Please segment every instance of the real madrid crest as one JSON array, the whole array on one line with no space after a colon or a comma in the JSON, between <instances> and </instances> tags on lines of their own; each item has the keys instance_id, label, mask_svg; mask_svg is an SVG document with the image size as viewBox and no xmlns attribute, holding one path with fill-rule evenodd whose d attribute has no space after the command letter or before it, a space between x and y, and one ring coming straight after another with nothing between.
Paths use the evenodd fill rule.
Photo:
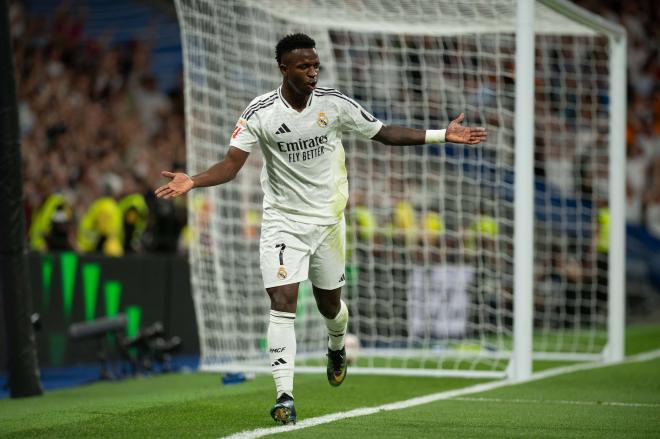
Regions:
<instances>
[{"instance_id":1,"label":"real madrid crest","mask_svg":"<svg viewBox=\"0 0 660 439\"><path fill-rule=\"evenodd\" d=\"M317 119L317 123L319 127L323 128L327 127L328 123L328 119L325 113L323 112L319 112L318 115Z\"/></svg>"},{"instance_id":2,"label":"real madrid crest","mask_svg":"<svg viewBox=\"0 0 660 439\"><path fill-rule=\"evenodd\" d=\"M277 275L278 279L282 280L286 278L287 277L287 273L284 266L280 264L279 269Z\"/></svg>"}]
</instances>

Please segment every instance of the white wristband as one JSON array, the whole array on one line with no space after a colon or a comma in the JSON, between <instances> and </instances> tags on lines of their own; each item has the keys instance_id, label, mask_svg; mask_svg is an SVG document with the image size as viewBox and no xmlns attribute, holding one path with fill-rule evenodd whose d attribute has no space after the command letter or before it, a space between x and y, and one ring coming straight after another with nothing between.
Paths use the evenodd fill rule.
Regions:
<instances>
[{"instance_id":1,"label":"white wristband","mask_svg":"<svg viewBox=\"0 0 660 439\"><path fill-rule=\"evenodd\" d=\"M426 130L425 143L427 144L442 143L446 142L445 141L446 128L441 130Z\"/></svg>"}]
</instances>

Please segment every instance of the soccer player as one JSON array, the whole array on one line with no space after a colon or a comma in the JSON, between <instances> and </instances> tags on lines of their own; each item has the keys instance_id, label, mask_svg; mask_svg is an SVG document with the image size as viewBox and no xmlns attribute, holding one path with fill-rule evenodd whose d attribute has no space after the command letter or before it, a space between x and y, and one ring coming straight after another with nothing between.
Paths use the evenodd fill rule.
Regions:
<instances>
[{"instance_id":1,"label":"soccer player","mask_svg":"<svg viewBox=\"0 0 660 439\"><path fill-rule=\"evenodd\" d=\"M296 423L296 414L293 399L293 381L296 344L294 325L299 283L309 277L319 311L324 317L328 332L327 378L331 386L340 386L346 377L347 365L344 341L349 316L347 306L341 299L341 288L345 282L345 226L344 211L348 197L348 185L344 151L341 141L343 132L352 131L364 137L390 145L415 145L444 142L476 144L486 139L486 129L462 127L463 113L450 123L446 130L421 130L383 124L352 99L335 89L318 86L320 63L313 38L299 33L286 36L276 44L275 57L282 76L282 84L275 90L255 98L241 115L231 135L230 146L225 158L200 174L190 177L184 173L163 171L161 175L171 178L170 182L155 190L156 195L166 199L182 195L194 188L218 185L231 181L245 163L250 153L258 146L263 154L262 187L264 192L262 228L260 242L260 265L265 288L270 298L270 318L267 336L272 371L277 391L276 402L271 411L271 416L280 423Z\"/></svg>"}]
</instances>

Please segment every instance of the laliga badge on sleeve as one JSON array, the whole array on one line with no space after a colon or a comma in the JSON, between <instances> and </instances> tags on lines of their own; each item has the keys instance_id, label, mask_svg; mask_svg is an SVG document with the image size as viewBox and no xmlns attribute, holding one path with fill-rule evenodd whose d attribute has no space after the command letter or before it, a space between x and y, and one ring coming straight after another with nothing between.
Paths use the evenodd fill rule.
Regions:
<instances>
[{"instance_id":1,"label":"laliga badge on sleeve","mask_svg":"<svg viewBox=\"0 0 660 439\"><path fill-rule=\"evenodd\" d=\"M235 139L246 126L247 122L247 120L241 118L237 123L234 130L233 131L231 137L233 139Z\"/></svg>"}]
</instances>

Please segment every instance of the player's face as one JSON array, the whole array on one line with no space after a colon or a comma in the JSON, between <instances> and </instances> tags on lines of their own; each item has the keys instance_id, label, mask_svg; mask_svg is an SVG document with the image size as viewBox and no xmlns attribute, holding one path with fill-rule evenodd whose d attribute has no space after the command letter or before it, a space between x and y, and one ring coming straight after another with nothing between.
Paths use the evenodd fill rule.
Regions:
<instances>
[{"instance_id":1,"label":"player's face","mask_svg":"<svg viewBox=\"0 0 660 439\"><path fill-rule=\"evenodd\" d=\"M297 49L287 53L283 56L280 68L285 83L297 94L306 96L312 93L316 86L319 73L320 65L319 58L315 49Z\"/></svg>"}]
</instances>

